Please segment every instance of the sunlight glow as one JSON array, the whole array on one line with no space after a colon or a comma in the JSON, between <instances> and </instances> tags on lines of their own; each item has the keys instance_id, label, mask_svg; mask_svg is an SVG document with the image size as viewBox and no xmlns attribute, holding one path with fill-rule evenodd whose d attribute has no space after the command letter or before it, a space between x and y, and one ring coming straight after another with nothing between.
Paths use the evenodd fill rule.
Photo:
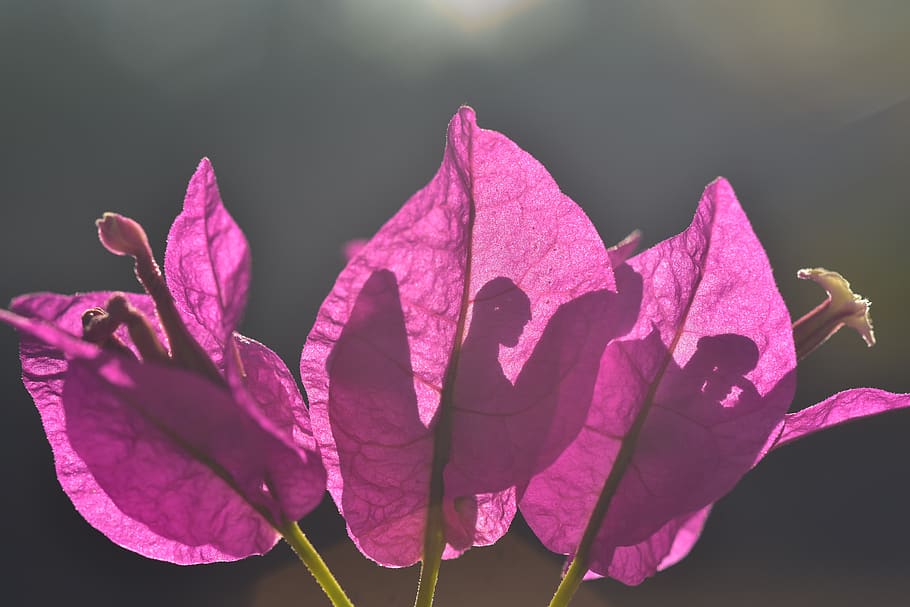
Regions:
<instances>
[{"instance_id":1,"label":"sunlight glow","mask_svg":"<svg viewBox=\"0 0 910 607\"><path fill-rule=\"evenodd\" d=\"M517 14L539 3L540 0L430 0L432 6L438 10L441 14L460 27L468 31L496 27Z\"/></svg>"}]
</instances>

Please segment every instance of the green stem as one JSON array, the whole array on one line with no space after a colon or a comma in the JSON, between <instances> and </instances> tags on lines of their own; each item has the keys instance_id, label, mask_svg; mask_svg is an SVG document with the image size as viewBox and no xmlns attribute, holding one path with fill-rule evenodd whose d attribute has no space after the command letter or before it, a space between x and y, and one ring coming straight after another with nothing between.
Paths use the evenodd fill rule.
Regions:
<instances>
[{"instance_id":1,"label":"green stem","mask_svg":"<svg viewBox=\"0 0 910 607\"><path fill-rule=\"evenodd\" d=\"M622 442L611 469L605 481L588 521L568 570L557 588L549 607L566 607L581 583L590 563L590 553L622 478L632 459L638 439L654 401L657 389L671 359L681 332L677 332L659 369L642 403L641 408Z\"/></svg>"},{"instance_id":2,"label":"green stem","mask_svg":"<svg viewBox=\"0 0 910 607\"><path fill-rule=\"evenodd\" d=\"M570 566L558 587L548 607L567 607L583 580L586 567L576 556L573 560Z\"/></svg>"},{"instance_id":3,"label":"green stem","mask_svg":"<svg viewBox=\"0 0 910 607\"><path fill-rule=\"evenodd\" d=\"M441 522L436 521L437 517L433 515L438 513L441 520L441 507L431 507L428 519L428 531L425 538L424 547L424 557L422 561L417 594L415 600L414 607L432 607L444 548L444 542Z\"/></svg>"},{"instance_id":4,"label":"green stem","mask_svg":"<svg viewBox=\"0 0 910 607\"><path fill-rule=\"evenodd\" d=\"M291 522L279 529L280 532L322 588L334 607L354 607L352 603L338 583L317 551L303 533L296 522Z\"/></svg>"}]
</instances>

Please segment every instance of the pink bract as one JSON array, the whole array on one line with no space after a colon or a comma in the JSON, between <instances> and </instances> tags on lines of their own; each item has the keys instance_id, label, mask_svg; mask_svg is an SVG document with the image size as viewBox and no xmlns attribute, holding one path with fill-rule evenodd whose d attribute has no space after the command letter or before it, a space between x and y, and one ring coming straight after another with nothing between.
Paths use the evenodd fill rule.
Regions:
<instances>
[{"instance_id":1,"label":"pink bract","mask_svg":"<svg viewBox=\"0 0 910 607\"><path fill-rule=\"evenodd\" d=\"M320 503L325 477L297 384L279 358L268 348L233 331L242 316L249 284L249 250L243 234L223 206L210 163L203 159L190 183L183 209L171 229L166 256L167 289L189 333L218 369L219 383L173 364L143 360L124 327L115 334L132 351L130 355L81 340L83 311L105 305L114 294L107 291L69 296L43 293L21 296L13 301L10 312L0 310L0 319L21 330L23 379L38 408L55 457L58 479L76 508L90 523L119 545L149 557L184 564L233 560L268 551L280 536L275 528L299 519ZM149 319L159 340L167 343L149 295L127 294L127 302Z\"/></svg>"},{"instance_id":2,"label":"pink bract","mask_svg":"<svg viewBox=\"0 0 910 607\"><path fill-rule=\"evenodd\" d=\"M581 432L553 464L533 478L521 498L521 513L544 544L555 552L574 556L588 534L587 578L609 576L632 585L684 558L697 540L712 503L731 489L770 449L836 423L910 405L910 396L863 389L844 392L810 409L786 415L794 393L796 360L790 317L776 287L768 260L729 184L720 178L706 188L692 224L682 233L628 260L625 271L643 281L642 302L632 329L608 345L602 357L593 400ZM623 266L614 269L621 277ZM590 519L596 524L587 532Z\"/></svg>"},{"instance_id":3,"label":"pink bract","mask_svg":"<svg viewBox=\"0 0 910 607\"><path fill-rule=\"evenodd\" d=\"M421 559L430 509L440 508L447 559L472 546L491 544L505 533L516 511L516 491L553 460L579 430L591 399L599 359L608 340L631 325L640 294L632 283L625 292L617 292L608 252L582 210L561 192L545 168L501 133L478 128L472 109L461 108L450 123L442 166L427 186L413 196L352 258L323 304L302 353L301 372L310 397L313 426L328 471L328 489L347 523L349 534L364 554L386 566L407 566Z\"/></svg>"}]
</instances>

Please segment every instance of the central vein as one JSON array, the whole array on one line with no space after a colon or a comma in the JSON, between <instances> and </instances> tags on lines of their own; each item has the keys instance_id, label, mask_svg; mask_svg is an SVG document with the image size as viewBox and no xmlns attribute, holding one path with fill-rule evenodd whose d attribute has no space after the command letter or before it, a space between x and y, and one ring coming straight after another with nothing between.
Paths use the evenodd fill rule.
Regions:
<instances>
[{"instance_id":1,"label":"central vein","mask_svg":"<svg viewBox=\"0 0 910 607\"><path fill-rule=\"evenodd\" d=\"M452 420L455 382L466 325L466 319L469 302L472 264L473 234L476 213L472 184L458 171L470 198L466 240L463 282L460 305L451 353L444 377L439 407L433 432L434 441L421 573L414 607L429 607L432 603L440 565L445 544L443 505L444 497L444 470L449 458L452 440ZM469 168L471 160L469 151Z\"/></svg>"},{"instance_id":2,"label":"central vein","mask_svg":"<svg viewBox=\"0 0 910 607\"><path fill-rule=\"evenodd\" d=\"M655 400L657 392L681 338L694 302L706 272L706 267L711 244L711 237L714 219L712 214L712 226L707 230L708 236L699 264L691 293L680 317L676 329L661 363L648 387L640 409L627 433L623 439L619 450L589 518L581 539L566 573L548 607L566 607L573 596L588 569L591 550L619 487L621 481L633 457L641 433Z\"/></svg>"}]
</instances>

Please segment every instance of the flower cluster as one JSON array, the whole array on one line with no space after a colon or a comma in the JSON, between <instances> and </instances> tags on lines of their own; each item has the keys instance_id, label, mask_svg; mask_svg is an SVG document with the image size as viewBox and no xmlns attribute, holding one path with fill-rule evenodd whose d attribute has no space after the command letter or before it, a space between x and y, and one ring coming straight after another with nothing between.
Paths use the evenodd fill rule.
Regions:
<instances>
[{"instance_id":1,"label":"flower cluster","mask_svg":"<svg viewBox=\"0 0 910 607\"><path fill-rule=\"evenodd\" d=\"M54 454L58 478L76 508L90 523L115 542L143 555L182 564L232 560L268 551L280 537L279 531L311 511L322 498L325 475L295 380L281 360L267 347L234 331L245 306L250 276L248 243L221 202L210 163L204 159L190 182L183 210L171 228L163 278L141 227L131 219L108 213L98 223L100 241L113 253L135 257L136 274L147 294L98 292L72 295L41 293L17 297L0 318L22 332L21 357L24 384L33 396Z\"/></svg>"},{"instance_id":2,"label":"flower cluster","mask_svg":"<svg viewBox=\"0 0 910 607\"><path fill-rule=\"evenodd\" d=\"M131 256L144 293L31 294L16 298L0 318L21 331L23 380L40 411L62 486L82 515L114 542L147 556L177 563L203 563L264 553L283 535L311 568L335 605L350 604L296 525L329 490L360 552L383 566L423 565L417 605L430 605L441 561L501 539L519 510L546 548L568 556L568 568L551 605L566 605L582 580L605 575L633 585L682 559L695 544L713 503L774 448L835 424L910 405L910 396L865 388L850 390L789 415L797 362L845 324L873 343L867 303L838 274L820 269L800 271L829 290L828 300L794 324L775 285L770 264L729 184L721 178L706 187L691 225L678 235L636 255L638 233L608 249L580 207L563 194L543 166L504 135L477 127L473 110L463 107L451 121L441 169L369 240L348 248L350 259L321 308L301 354L300 371L310 400L307 408L289 371L270 349L235 332L246 301L250 269L248 244L221 202L211 165L204 159L190 182L183 210L171 228L162 276L139 223L111 213L98 220L100 242L114 254Z\"/></svg>"}]
</instances>

